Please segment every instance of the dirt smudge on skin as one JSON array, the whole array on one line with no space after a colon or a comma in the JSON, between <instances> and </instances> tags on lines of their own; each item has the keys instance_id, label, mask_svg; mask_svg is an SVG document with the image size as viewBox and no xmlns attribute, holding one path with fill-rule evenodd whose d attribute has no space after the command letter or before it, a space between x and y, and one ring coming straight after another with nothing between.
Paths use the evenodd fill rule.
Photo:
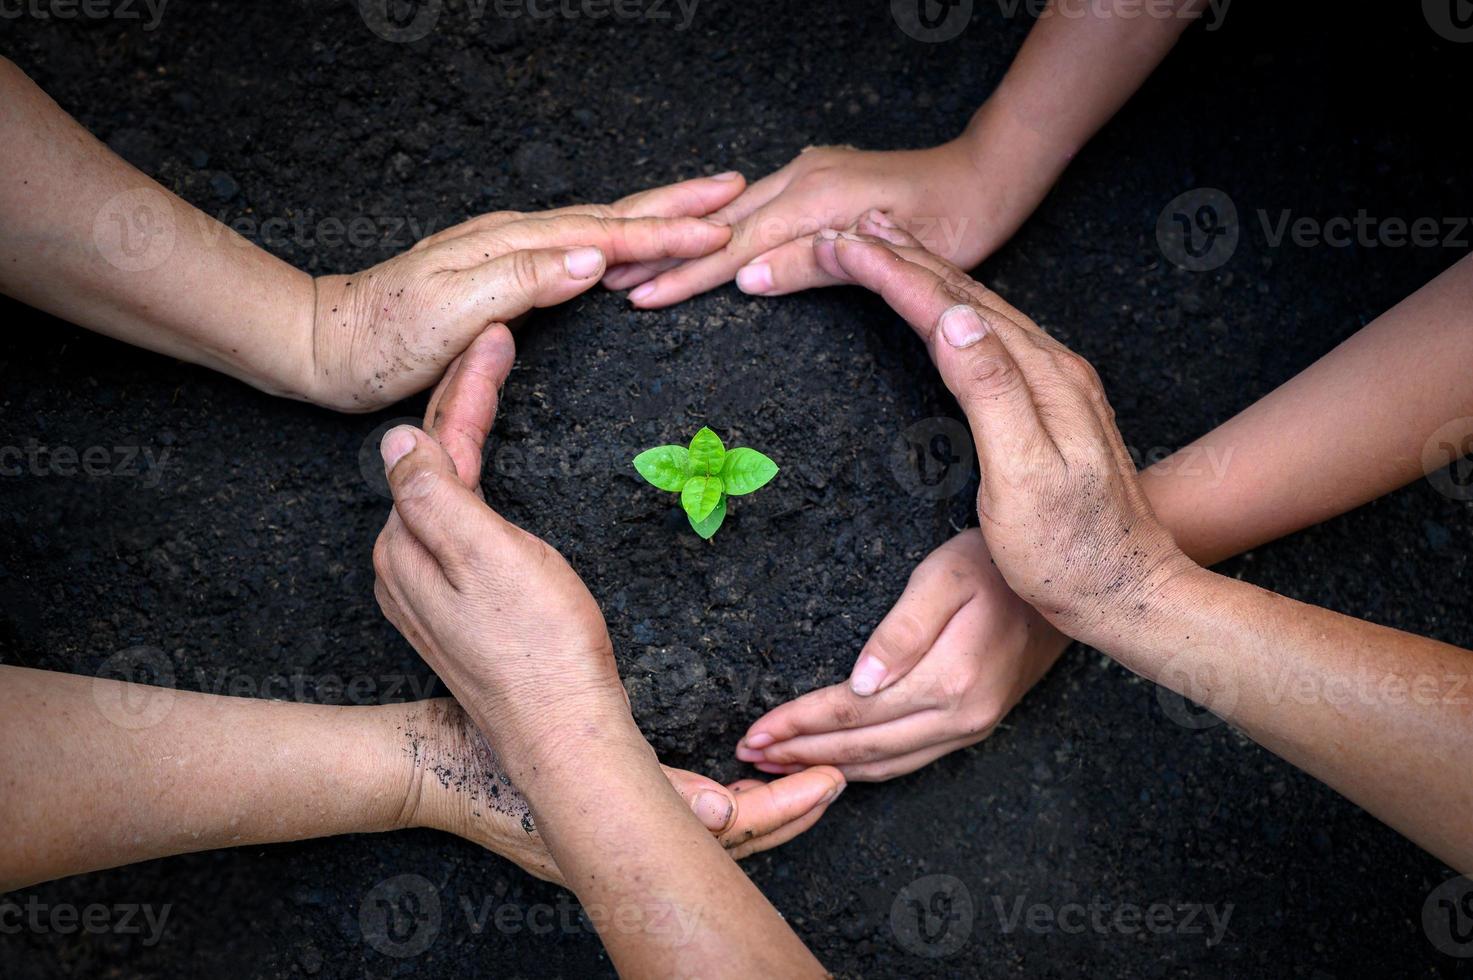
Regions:
<instances>
[{"instance_id":1,"label":"dirt smudge on skin","mask_svg":"<svg viewBox=\"0 0 1473 980\"><path fill-rule=\"evenodd\" d=\"M528 802L513 782L495 749L458 703L452 700L428 701L420 717L401 726L405 752L411 754L415 768L436 779L443 788L466 795L470 802L519 821L527 834L535 833L535 825Z\"/></svg>"}]
</instances>

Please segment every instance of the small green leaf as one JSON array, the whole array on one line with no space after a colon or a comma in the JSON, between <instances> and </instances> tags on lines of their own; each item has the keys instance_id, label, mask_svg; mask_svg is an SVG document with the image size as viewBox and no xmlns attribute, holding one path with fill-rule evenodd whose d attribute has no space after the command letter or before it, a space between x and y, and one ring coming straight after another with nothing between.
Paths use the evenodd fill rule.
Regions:
<instances>
[{"instance_id":1,"label":"small green leaf","mask_svg":"<svg viewBox=\"0 0 1473 980\"><path fill-rule=\"evenodd\" d=\"M764 454L749 448L737 448L726 453L721 475L726 492L733 496L749 494L767 484L779 471L778 466Z\"/></svg>"},{"instance_id":2,"label":"small green leaf","mask_svg":"<svg viewBox=\"0 0 1473 980\"><path fill-rule=\"evenodd\" d=\"M698 521L693 518L688 518L694 531L702 538L708 540L714 535L724 521L727 511L727 500L724 493L717 505L704 520Z\"/></svg>"},{"instance_id":3,"label":"small green leaf","mask_svg":"<svg viewBox=\"0 0 1473 980\"><path fill-rule=\"evenodd\" d=\"M639 454L633 461L633 465L643 478L659 489L679 493L693 472L688 450L682 446L668 445L653 448Z\"/></svg>"},{"instance_id":4,"label":"small green leaf","mask_svg":"<svg viewBox=\"0 0 1473 980\"><path fill-rule=\"evenodd\" d=\"M693 521L701 521L707 518L725 496L722 481L719 476L694 476L686 483L682 491L682 507Z\"/></svg>"},{"instance_id":5,"label":"small green leaf","mask_svg":"<svg viewBox=\"0 0 1473 980\"><path fill-rule=\"evenodd\" d=\"M697 474L717 475L721 473L725 455L725 448L720 438L708 427L703 427L693 438L690 444L689 452L691 463Z\"/></svg>"}]
</instances>

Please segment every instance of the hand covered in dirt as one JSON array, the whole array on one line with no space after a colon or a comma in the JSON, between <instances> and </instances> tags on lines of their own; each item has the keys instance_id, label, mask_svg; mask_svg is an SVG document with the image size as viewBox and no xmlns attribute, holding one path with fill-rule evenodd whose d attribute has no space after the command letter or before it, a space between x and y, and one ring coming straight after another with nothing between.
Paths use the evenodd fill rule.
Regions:
<instances>
[{"instance_id":1,"label":"hand covered in dirt","mask_svg":"<svg viewBox=\"0 0 1473 980\"><path fill-rule=\"evenodd\" d=\"M454 833L507 858L537 877L563 885L567 883L532 820L529 805L507 775L505 766L486 738L454 699L439 699L421 702L420 718L407 733L413 749L412 798L414 806L405 823ZM691 772L662 767L673 787L736 860L776 847L801 834L817 822L844 787L843 776L831 768L814 768L766 784L746 779L727 787Z\"/></svg>"},{"instance_id":2,"label":"hand covered in dirt","mask_svg":"<svg viewBox=\"0 0 1473 980\"><path fill-rule=\"evenodd\" d=\"M508 329L500 325L481 334L451 366L429 404L427 425L441 440L409 425L392 428L380 442L395 507L374 548L375 593L384 612L480 724L495 721L486 734L515 761L545 739L560 739L571 727L623 731L632 724L602 613L577 574L553 548L497 515L479 495L482 446L493 423L498 395L515 355Z\"/></svg>"},{"instance_id":3,"label":"hand covered in dirt","mask_svg":"<svg viewBox=\"0 0 1473 980\"><path fill-rule=\"evenodd\" d=\"M448 364L493 323L507 324L532 310L564 302L594 286L612 264L703 256L727 243L730 229L700 217L728 203L744 186L738 174L693 180L636 194L611 205L584 205L533 214L499 212L483 215L424 239L406 252L360 274L317 278L312 345L312 400L350 413L371 411L418 392L438 380Z\"/></svg>"},{"instance_id":4,"label":"hand covered in dirt","mask_svg":"<svg viewBox=\"0 0 1473 980\"><path fill-rule=\"evenodd\" d=\"M1178 575L1196 568L1156 518L1141 487L1095 369L993 293L897 230L875 239L826 231L816 239L815 258L832 275L875 290L923 336L942 378L966 414L978 452L982 478L977 502L981 535L1008 586L1065 635L1111 650L1120 637L1145 627L1160 607L1166 585Z\"/></svg>"},{"instance_id":5,"label":"hand covered in dirt","mask_svg":"<svg viewBox=\"0 0 1473 980\"><path fill-rule=\"evenodd\" d=\"M850 780L879 781L909 773L948 753L983 740L1054 663L1069 641L1009 588L991 559L981 532L972 528L949 540L917 566L899 600L866 643L849 681L809 693L767 713L752 725L737 747L737 757L768 773L791 773L809 765L832 764Z\"/></svg>"},{"instance_id":6,"label":"hand covered in dirt","mask_svg":"<svg viewBox=\"0 0 1473 980\"><path fill-rule=\"evenodd\" d=\"M1002 217L995 192L1001 181L987 179L974 168L966 140L959 140L926 150L875 152L840 146L809 148L785 166L752 186L710 218L731 227L731 237L718 252L699 258L612 265L604 283L614 290L635 287L629 298L639 308L654 308L672 305L734 279L747 294L778 295L841 282L814 261L813 235L823 228L853 228L870 209L884 210L933 250L970 268L1015 230L1023 215Z\"/></svg>"}]
</instances>

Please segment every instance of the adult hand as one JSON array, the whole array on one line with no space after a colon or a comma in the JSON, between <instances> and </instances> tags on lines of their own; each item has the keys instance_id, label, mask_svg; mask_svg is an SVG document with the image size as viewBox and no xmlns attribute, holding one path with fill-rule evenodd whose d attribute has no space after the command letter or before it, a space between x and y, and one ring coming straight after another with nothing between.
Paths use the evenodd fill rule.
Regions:
<instances>
[{"instance_id":1,"label":"adult hand","mask_svg":"<svg viewBox=\"0 0 1473 980\"><path fill-rule=\"evenodd\" d=\"M440 378L448 364L492 324L511 322L533 309L562 303L595 285L611 264L704 256L726 244L730 231L725 226L699 217L728 204L744 185L738 174L692 180L636 194L610 205L582 205L540 213L499 212L483 215L428 237L403 254L357 274L316 278L309 395L314 402L350 412L368 412L418 392Z\"/></svg>"},{"instance_id":2,"label":"adult hand","mask_svg":"<svg viewBox=\"0 0 1473 980\"><path fill-rule=\"evenodd\" d=\"M751 726L737 748L736 757L770 773L792 773L810 765L835 764L849 780L880 781L909 773L950 752L986 739L1011 709L1056 661L1070 641L1010 589L994 564L981 532L971 528L942 545L915 569L902 595L866 643L848 682L813 691L767 713Z\"/></svg>"},{"instance_id":3,"label":"adult hand","mask_svg":"<svg viewBox=\"0 0 1473 980\"><path fill-rule=\"evenodd\" d=\"M627 733L632 724L601 611L577 574L553 548L498 516L480 497L480 448L494 420L497 397L515 355L510 331L499 324L478 337L451 368L429 406L429 426L445 439L444 445L426 432L404 425L388 431L381 445L395 506L374 548L375 592L382 609L480 724L493 719L496 729L485 732L514 765L546 739L560 740L571 727L581 731L607 725L611 732Z\"/></svg>"},{"instance_id":4,"label":"adult hand","mask_svg":"<svg viewBox=\"0 0 1473 980\"><path fill-rule=\"evenodd\" d=\"M978 499L980 530L1006 584L1065 635L1112 650L1121 636L1154 620L1167 586L1177 575L1197 569L1157 519L1141 487L1094 368L994 293L897 232L882 240L828 232L818 237L814 254L828 273L875 290L923 336L942 377L967 416L978 451L982 476Z\"/></svg>"},{"instance_id":5,"label":"adult hand","mask_svg":"<svg viewBox=\"0 0 1473 980\"><path fill-rule=\"evenodd\" d=\"M401 726L411 730L413 749L411 760L409 811L403 825L428 827L456 834L501 855L537 877L567 886L566 880L532 820L527 802L505 774L505 766L486 738L453 699L435 699L413 707L418 719ZM745 780L726 786L692 772L662 766L673 787L735 860L773 848L803 833L817 822L844 786L844 777L834 769L819 767L767 783Z\"/></svg>"},{"instance_id":6,"label":"adult hand","mask_svg":"<svg viewBox=\"0 0 1473 980\"><path fill-rule=\"evenodd\" d=\"M1008 205L1006 217L1000 192L1008 183L997 175L985 176L974 167L970 141L961 139L931 149L908 151L864 151L842 146L808 148L784 167L750 186L742 195L710 217L731 227L731 238L720 250L702 258L613 266L605 280L610 289L634 288L629 299L641 309L669 306L734 279L744 292L757 295L778 295L843 281L816 265L812 244L814 234L824 228L860 228L858 222L871 208L886 211L934 251L969 266L978 262L1010 234L1037 202L1029 198L1025 209Z\"/></svg>"}]
</instances>

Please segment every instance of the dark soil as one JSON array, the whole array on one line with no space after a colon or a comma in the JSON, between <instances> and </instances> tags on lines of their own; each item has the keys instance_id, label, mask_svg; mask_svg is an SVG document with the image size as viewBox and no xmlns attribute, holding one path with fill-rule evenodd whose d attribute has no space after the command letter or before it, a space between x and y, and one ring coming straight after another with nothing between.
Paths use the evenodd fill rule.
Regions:
<instances>
[{"instance_id":1,"label":"dark soil","mask_svg":"<svg viewBox=\"0 0 1473 980\"><path fill-rule=\"evenodd\" d=\"M450 0L434 33L414 45L380 41L347 2L171 4L157 32L130 21L6 20L0 48L113 148L209 212L230 219L369 217L379 232L357 245L277 238L272 250L314 272L348 272L390 256L424 234L488 209L555 206L728 168L764 174L810 143L921 147L953 135L999 79L1030 22L983 3L960 40L924 45L901 34L881 0L764 4L703 0L686 32L664 23L479 18ZM496 433L489 496L507 516L560 547L603 603L638 720L667 762L735 778L734 740L767 707L841 677L919 559L969 521L970 487L938 502L913 493L891 450L915 422L957 414L907 328L876 299L847 289L758 302L728 287L666 312L638 313L603 292L537 317L524 331ZM990 741L892 784L853 787L808 836L746 864L755 880L833 972L846 976L1469 976L1469 963L1439 955L1421 926L1424 899L1451 872L1357 808L1223 726L1188 731L1166 716L1155 690L1093 652L1075 647ZM1271 246L1257 215L1470 216L1468 55L1430 30L1417 3L1352 16L1344 5L1241 5L1215 33L1196 29L1130 108L1084 153L1025 232L981 270L984 278L1099 366L1133 448L1178 447L1265 393L1459 258L1468 243L1429 249ZM91 674L116 651L142 644L168 652L182 687L228 691L231 678L304 677L298 698L343 702L342 679L367 678L366 701L444 692L375 608L368 553L387 506L360 472L360 453L387 421L419 412L421 399L371 417L348 417L267 397L221 376L120 345L7 303L0 444L138 446L166 459L156 472L103 479L7 477L0 484L0 658L9 663ZM172 903L170 926L157 946L129 936L0 935L0 973L9 976L589 976L610 972L596 937L579 930L475 934L462 910L485 902L557 906L561 893L459 839L420 832L191 855L27 889L45 902ZM1424 483L1229 564L1231 574L1354 615L1473 647L1468 508ZM687 438L703 423L772 455L785 469L772 487L740 501L710 546L689 533L672 497L643 486L626 463L640 448ZM1165 203L1196 186L1226 189L1243 215L1243 241L1227 266L1196 275L1163 260L1154 229ZM446 913L437 941L418 957L387 958L361 940L358 906L378 881L412 872L434 883ZM1203 920L1165 935L1007 926L1016 902L1233 907L1220 943ZM964 882L976 917L953 956L919 958L890 925L901 887L935 873Z\"/></svg>"}]
</instances>

